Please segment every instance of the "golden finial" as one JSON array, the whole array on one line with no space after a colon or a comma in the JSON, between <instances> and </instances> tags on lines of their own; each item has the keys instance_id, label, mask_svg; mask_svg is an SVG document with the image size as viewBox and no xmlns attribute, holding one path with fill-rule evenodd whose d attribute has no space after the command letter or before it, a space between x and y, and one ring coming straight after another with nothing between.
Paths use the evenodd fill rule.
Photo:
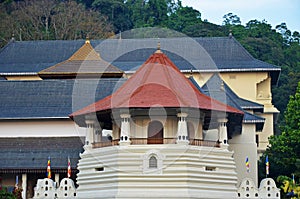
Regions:
<instances>
[{"instance_id":1,"label":"golden finial","mask_svg":"<svg viewBox=\"0 0 300 199\"><path fill-rule=\"evenodd\" d=\"M155 53L161 53L163 52L159 49L161 48L160 40L157 45L157 49Z\"/></svg>"},{"instance_id":2,"label":"golden finial","mask_svg":"<svg viewBox=\"0 0 300 199\"><path fill-rule=\"evenodd\" d=\"M85 44L89 44L90 43L89 36L87 34Z\"/></svg>"}]
</instances>

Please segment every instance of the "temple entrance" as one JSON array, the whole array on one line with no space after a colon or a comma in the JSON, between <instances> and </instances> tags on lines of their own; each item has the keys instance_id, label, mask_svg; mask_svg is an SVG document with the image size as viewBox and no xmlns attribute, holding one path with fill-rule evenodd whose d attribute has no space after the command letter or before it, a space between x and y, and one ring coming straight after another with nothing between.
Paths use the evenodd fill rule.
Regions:
<instances>
[{"instance_id":1,"label":"temple entrance","mask_svg":"<svg viewBox=\"0 0 300 199\"><path fill-rule=\"evenodd\" d=\"M161 122L157 121L153 121L149 123L148 130L148 135L147 144L163 144L163 126Z\"/></svg>"}]
</instances>

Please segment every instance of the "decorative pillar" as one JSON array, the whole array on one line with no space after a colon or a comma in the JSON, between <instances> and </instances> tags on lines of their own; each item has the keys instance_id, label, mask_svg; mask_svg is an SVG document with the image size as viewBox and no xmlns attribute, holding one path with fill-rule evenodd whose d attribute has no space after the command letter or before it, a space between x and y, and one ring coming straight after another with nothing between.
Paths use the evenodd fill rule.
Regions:
<instances>
[{"instance_id":1,"label":"decorative pillar","mask_svg":"<svg viewBox=\"0 0 300 199\"><path fill-rule=\"evenodd\" d=\"M102 140L102 128L100 127L96 127L95 130L95 137L94 141L97 142L101 142Z\"/></svg>"},{"instance_id":2,"label":"decorative pillar","mask_svg":"<svg viewBox=\"0 0 300 199\"><path fill-rule=\"evenodd\" d=\"M57 174L59 173L55 174L55 188L59 187L59 174Z\"/></svg>"},{"instance_id":3,"label":"decorative pillar","mask_svg":"<svg viewBox=\"0 0 300 199\"><path fill-rule=\"evenodd\" d=\"M228 147L228 143L227 128L226 124L228 120L225 118L221 118L219 119L218 120L219 125L218 130L219 140L221 144L221 147L225 147L226 149Z\"/></svg>"},{"instance_id":4,"label":"decorative pillar","mask_svg":"<svg viewBox=\"0 0 300 199\"><path fill-rule=\"evenodd\" d=\"M27 174L22 174L22 198L25 199L27 198L26 194L27 190Z\"/></svg>"},{"instance_id":5,"label":"decorative pillar","mask_svg":"<svg viewBox=\"0 0 300 199\"><path fill-rule=\"evenodd\" d=\"M90 147L92 147L92 143L94 143L94 129L96 118L96 116L91 115L87 115L85 118L86 127L86 131L85 146Z\"/></svg>"},{"instance_id":6,"label":"decorative pillar","mask_svg":"<svg viewBox=\"0 0 300 199\"><path fill-rule=\"evenodd\" d=\"M130 140L130 114L124 113L126 114L120 114L121 120L121 130L120 141L120 145L129 145L131 143Z\"/></svg>"},{"instance_id":7,"label":"decorative pillar","mask_svg":"<svg viewBox=\"0 0 300 199\"><path fill-rule=\"evenodd\" d=\"M178 123L177 138L177 143L180 144L189 144L188 132L186 118L189 115L186 113L178 113L177 115L178 119Z\"/></svg>"}]
</instances>

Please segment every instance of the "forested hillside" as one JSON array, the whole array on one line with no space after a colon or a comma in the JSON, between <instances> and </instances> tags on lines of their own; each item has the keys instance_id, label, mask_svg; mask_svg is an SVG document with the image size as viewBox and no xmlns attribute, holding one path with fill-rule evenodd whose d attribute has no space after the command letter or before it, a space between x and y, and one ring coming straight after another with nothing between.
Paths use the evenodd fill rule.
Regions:
<instances>
[{"instance_id":1,"label":"forested hillside","mask_svg":"<svg viewBox=\"0 0 300 199\"><path fill-rule=\"evenodd\" d=\"M231 13L224 13L224 23L220 26L201 19L201 13L191 7L182 6L180 0L79 0L75 1L53 0L20 0L16 1L10 0L0 0L0 47L2 47L13 37L17 40L66 40L83 39L88 37L92 39L107 38L113 35L128 30L143 27L162 27L171 29L182 33L192 37L204 37L227 36L231 32L236 39L256 58L279 66L283 69L277 87L273 88L273 98L275 106L283 113L286 108L289 98L296 90L297 83L300 79L300 46L299 44L300 36L299 32L289 30L285 23L279 24L275 27L273 27L265 21L251 20L245 26L241 24L239 17Z\"/></svg>"}]
</instances>

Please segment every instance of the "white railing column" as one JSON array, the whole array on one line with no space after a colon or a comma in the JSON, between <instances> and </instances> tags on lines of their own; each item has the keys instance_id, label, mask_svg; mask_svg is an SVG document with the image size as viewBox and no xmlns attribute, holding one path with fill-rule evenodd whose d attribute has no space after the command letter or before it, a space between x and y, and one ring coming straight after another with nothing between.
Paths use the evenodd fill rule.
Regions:
<instances>
[{"instance_id":1,"label":"white railing column","mask_svg":"<svg viewBox=\"0 0 300 199\"><path fill-rule=\"evenodd\" d=\"M85 120L86 126L86 134L85 143L85 147L91 147L94 142L94 135L95 131L94 129L95 123L95 119L91 116L86 116Z\"/></svg>"},{"instance_id":2,"label":"white railing column","mask_svg":"<svg viewBox=\"0 0 300 199\"><path fill-rule=\"evenodd\" d=\"M186 119L188 115L187 113L182 113L182 112L177 114L178 119L178 123L177 138L177 144L189 144L188 136L187 123Z\"/></svg>"},{"instance_id":3,"label":"white railing column","mask_svg":"<svg viewBox=\"0 0 300 199\"><path fill-rule=\"evenodd\" d=\"M27 174L22 174L22 187L23 191L22 189L22 194L21 194L23 199L26 199L27 198L26 194L27 190Z\"/></svg>"},{"instance_id":4,"label":"white railing column","mask_svg":"<svg viewBox=\"0 0 300 199\"><path fill-rule=\"evenodd\" d=\"M228 120L225 118L221 118L219 119L218 120L219 125L218 130L219 139L221 146L222 147L228 148L226 147L228 147L228 143L227 128L226 124Z\"/></svg>"},{"instance_id":5,"label":"white railing column","mask_svg":"<svg viewBox=\"0 0 300 199\"><path fill-rule=\"evenodd\" d=\"M124 113L125 114L120 114L121 120L121 130L120 141L120 145L129 145L131 143L130 138L130 114Z\"/></svg>"}]
</instances>

